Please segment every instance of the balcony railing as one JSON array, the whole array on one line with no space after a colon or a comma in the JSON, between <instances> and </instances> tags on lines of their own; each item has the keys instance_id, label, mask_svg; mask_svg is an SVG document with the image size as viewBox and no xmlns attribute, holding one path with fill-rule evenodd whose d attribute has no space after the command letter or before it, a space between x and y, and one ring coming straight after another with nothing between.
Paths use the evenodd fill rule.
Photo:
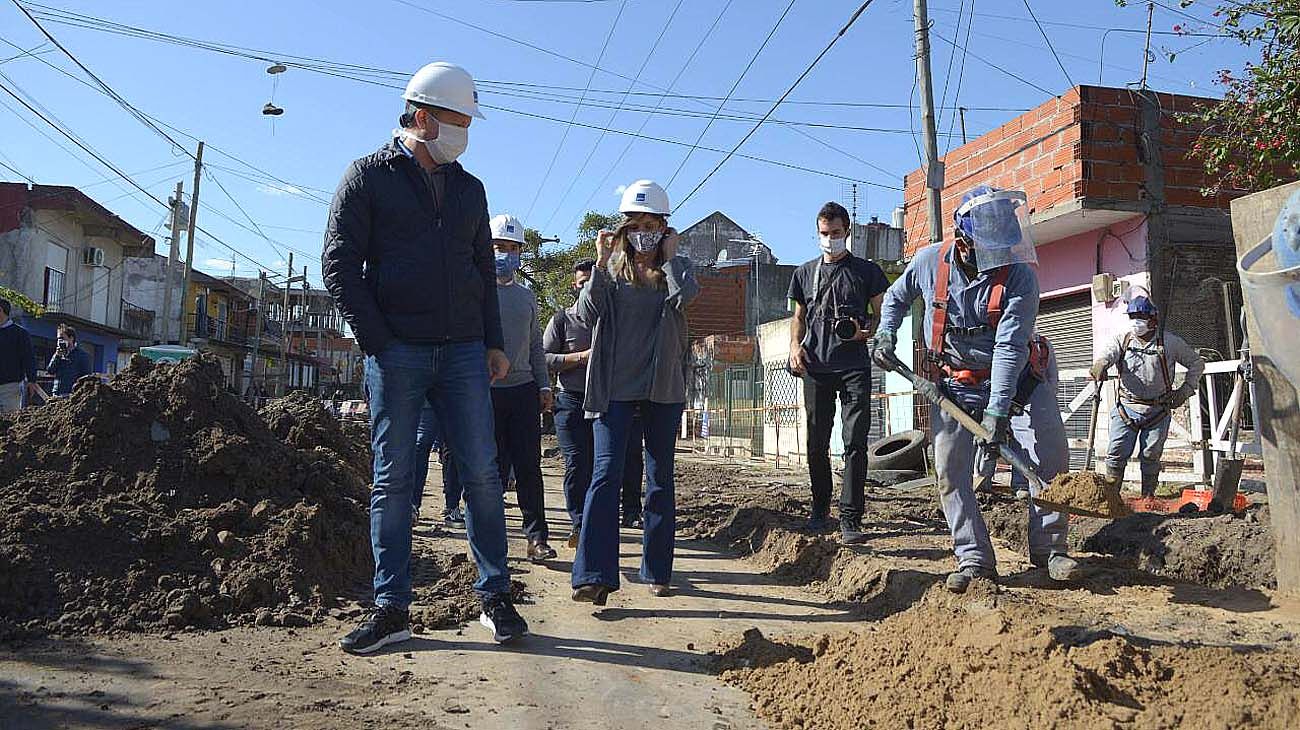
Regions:
<instances>
[{"instance_id":1,"label":"balcony railing","mask_svg":"<svg viewBox=\"0 0 1300 730\"><path fill-rule=\"evenodd\" d=\"M205 339L212 341L240 345L247 344L250 334L246 327L224 319L202 315L190 315L189 320L193 337Z\"/></svg>"},{"instance_id":2,"label":"balcony railing","mask_svg":"<svg viewBox=\"0 0 1300 730\"><path fill-rule=\"evenodd\" d=\"M133 304L123 299L121 305L120 320L122 329L131 333L134 338L145 340L152 339L155 316L154 311Z\"/></svg>"}]
</instances>

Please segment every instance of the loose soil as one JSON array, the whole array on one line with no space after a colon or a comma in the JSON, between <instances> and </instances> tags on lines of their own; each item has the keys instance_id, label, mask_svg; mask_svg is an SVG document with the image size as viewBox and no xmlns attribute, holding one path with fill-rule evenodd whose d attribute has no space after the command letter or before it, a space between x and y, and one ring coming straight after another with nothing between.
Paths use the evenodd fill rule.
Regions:
<instances>
[{"instance_id":1,"label":"loose soil","mask_svg":"<svg viewBox=\"0 0 1300 730\"><path fill-rule=\"evenodd\" d=\"M1003 598L953 598L936 586L916 608L887 619L863 632L774 643L755 629L745 633L740 643L723 651L718 663L723 679L749 691L759 714L780 728L853 729L864 727L952 728L1041 727L1088 730L1099 727L1181 728L1185 729L1239 727L1286 728L1300 715L1300 652L1259 652L1220 647L1153 644L1043 620L1043 607Z\"/></svg>"},{"instance_id":2,"label":"loose soil","mask_svg":"<svg viewBox=\"0 0 1300 730\"><path fill-rule=\"evenodd\" d=\"M232 623L302 625L322 617L336 596L368 574L370 563L366 507L369 477L367 442L347 435L317 401L295 395L268 405L261 416L224 389L220 363L207 357L164 366L138 358L111 382L81 381L69 397L0 420L0 551L0 634L226 626Z\"/></svg>"},{"instance_id":3,"label":"loose soil","mask_svg":"<svg viewBox=\"0 0 1300 730\"><path fill-rule=\"evenodd\" d=\"M1096 472L1068 472L1057 475L1049 484L1040 496L1045 501L1117 518L1132 514L1130 510L1121 497L1118 485L1110 482Z\"/></svg>"}]
</instances>

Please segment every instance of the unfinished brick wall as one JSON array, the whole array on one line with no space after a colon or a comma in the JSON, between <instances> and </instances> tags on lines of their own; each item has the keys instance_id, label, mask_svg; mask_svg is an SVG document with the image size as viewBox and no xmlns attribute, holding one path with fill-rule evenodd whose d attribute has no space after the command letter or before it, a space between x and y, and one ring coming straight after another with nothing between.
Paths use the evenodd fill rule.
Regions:
<instances>
[{"instance_id":1,"label":"unfinished brick wall","mask_svg":"<svg viewBox=\"0 0 1300 730\"><path fill-rule=\"evenodd\" d=\"M1146 175L1139 146L1140 100L1132 90L1080 85L945 155L945 186L942 193L944 234L950 233L952 216L964 192L980 184L1025 191L1031 211L1041 211L1086 198L1087 205L1130 204L1146 200ZM1165 184L1165 198L1167 205L1227 208L1231 194L1207 200L1199 192L1211 183L1199 161L1187 157L1199 130L1177 120L1175 115L1215 101L1197 97L1157 94L1163 114L1159 131ZM906 175L904 193L906 248L909 255L930 241L923 171L918 169Z\"/></svg>"},{"instance_id":2,"label":"unfinished brick wall","mask_svg":"<svg viewBox=\"0 0 1300 730\"><path fill-rule=\"evenodd\" d=\"M732 267L719 270L705 267L696 267L696 275L701 287L699 295L687 306L687 318L690 337L695 338L713 335L744 334L746 327L746 295L749 267Z\"/></svg>"}]
</instances>

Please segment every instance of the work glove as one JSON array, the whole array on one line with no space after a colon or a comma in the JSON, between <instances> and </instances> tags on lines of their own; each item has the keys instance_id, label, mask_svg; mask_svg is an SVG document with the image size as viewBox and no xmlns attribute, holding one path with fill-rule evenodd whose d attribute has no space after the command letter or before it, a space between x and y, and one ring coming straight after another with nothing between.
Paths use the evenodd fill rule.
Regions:
<instances>
[{"instance_id":1,"label":"work glove","mask_svg":"<svg viewBox=\"0 0 1300 730\"><path fill-rule=\"evenodd\" d=\"M1000 452L1000 446L1007 442L1009 434L1009 417L986 410L981 424L990 434L985 442L985 446L991 456L996 457Z\"/></svg>"},{"instance_id":2,"label":"work glove","mask_svg":"<svg viewBox=\"0 0 1300 730\"><path fill-rule=\"evenodd\" d=\"M1181 406L1189 400L1195 392L1189 383L1185 383L1169 394L1165 400L1168 408L1175 409Z\"/></svg>"},{"instance_id":3,"label":"work glove","mask_svg":"<svg viewBox=\"0 0 1300 730\"><path fill-rule=\"evenodd\" d=\"M1090 377L1095 381L1101 382L1105 378L1105 373L1109 366L1109 364L1102 360L1098 360L1093 363L1089 370Z\"/></svg>"},{"instance_id":4,"label":"work glove","mask_svg":"<svg viewBox=\"0 0 1300 730\"><path fill-rule=\"evenodd\" d=\"M895 332L881 329L872 339L869 344L869 350L872 360L882 367L888 367L888 361L895 357L895 351L897 343L897 337Z\"/></svg>"}]
</instances>

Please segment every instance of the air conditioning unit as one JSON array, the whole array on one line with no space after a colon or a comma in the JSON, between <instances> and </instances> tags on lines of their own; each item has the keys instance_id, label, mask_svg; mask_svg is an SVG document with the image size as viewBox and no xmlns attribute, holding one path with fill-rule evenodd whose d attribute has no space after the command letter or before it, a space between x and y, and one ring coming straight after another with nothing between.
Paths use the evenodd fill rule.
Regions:
<instances>
[{"instance_id":1,"label":"air conditioning unit","mask_svg":"<svg viewBox=\"0 0 1300 730\"><path fill-rule=\"evenodd\" d=\"M88 247L83 250L83 261L84 265L94 267L100 267L104 265L105 257L104 249L95 247Z\"/></svg>"}]
</instances>

